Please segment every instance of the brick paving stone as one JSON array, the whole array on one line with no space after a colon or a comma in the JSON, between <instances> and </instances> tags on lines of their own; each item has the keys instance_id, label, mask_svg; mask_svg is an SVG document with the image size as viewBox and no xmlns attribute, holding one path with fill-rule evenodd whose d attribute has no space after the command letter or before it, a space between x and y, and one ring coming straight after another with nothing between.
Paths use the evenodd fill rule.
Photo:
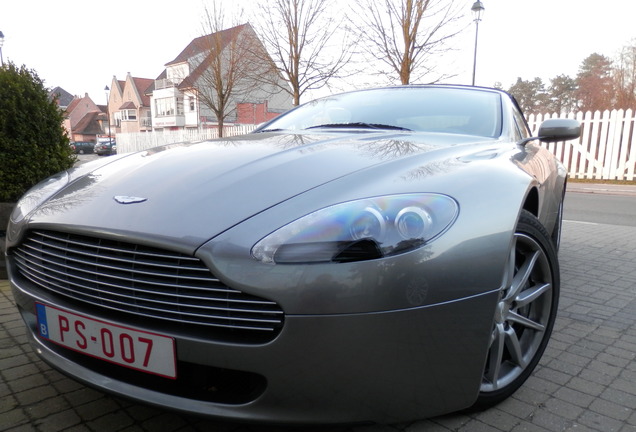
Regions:
<instances>
[{"instance_id":1,"label":"brick paving stone","mask_svg":"<svg viewBox=\"0 0 636 432\"><path fill-rule=\"evenodd\" d=\"M16 393L15 395L20 405L29 405L35 402L47 399L51 397L55 397L59 395L55 389L47 385L34 388Z\"/></svg>"},{"instance_id":2,"label":"brick paving stone","mask_svg":"<svg viewBox=\"0 0 636 432\"><path fill-rule=\"evenodd\" d=\"M42 374L33 374L17 379L11 380L11 388L14 393L18 393L38 387L50 385L50 381Z\"/></svg>"},{"instance_id":3,"label":"brick paving stone","mask_svg":"<svg viewBox=\"0 0 636 432\"><path fill-rule=\"evenodd\" d=\"M536 412L532 419L532 423L545 429L551 431L556 432L560 432L567 429L573 425L573 422L557 414L551 412L547 410L541 410Z\"/></svg>"},{"instance_id":4,"label":"brick paving stone","mask_svg":"<svg viewBox=\"0 0 636 432\"><path fill-rule=\"evenodd\" d=\"M51 415L45 418L35 421L36 426L40 432L58 432L73 426L81 424L82 420L73 410L69 409Z\"/></svg>"},{"instance_id":5,"label":"brick paving stone","mask_svg":"<svg viewBox=\"0 0 636 432\"><path fill-rule=\"evenodd\" d=\"M597 397L605 390L605 386L598 384L580 377L575 377L568 383L568 387L572 389L591 396Z\"/></svg>"},{"instance_id":6,"label":"brick paving stone","mask_svg":"<svg viewBox=\"0 0 636 432\"><path fill-rule=\"evenodd\" d=\"M100 431L106 430L113 431L117 431L134 425L135 421L126 413L122 411L117 411L105 415L87 423L90 429Z\"/></svg>"},{"instance_id":7,"label":"brick paving stone","mask_svg":"<svg viewBox=\"0 0 636 432\"><path fill-rule=\"evenodd\" d=\"M555 397L560 399L566 401L583 408L587 408L591 404L595 398L587 394L573 389L568 387L562 387L555 393Z\"/></svg>"},{"instance_id":8,"label":"brick paving stone","mask_svg":"<svg viewBox=\"0 0 636 432\"><path fill-rule=\"evenodd\" d=\"M555 397L548 400L543 405L546 409L552 413L560 416L567 420L575 420L581 415L585 408L566 400Z\"/></svg>"},{"instance_id":9,"label":"brick paving stone","mask_svg":"<svg viewBox=\"0 0 636 432\"><path fill-rule=\"evenodd\" d=\"M536 409L536 404L530 404L518 399L516 394L510 398L504 401L497 406L497 408L512 415L520 419L525 419L529 418Z\"/></svg>"},{"instance_id":10,"label":"brick paving stone","mask_svg":"<svg viewBox=\"0 0 636 432\"><path fill-rule=\"evenodd\" d=\"M430 420L423 420L425 421L420 421L410 425L404 428L404 432L447 432L453 429L448 429L448 428L434 422Z\"/></svg>"},{"instance_id":11,"label":"brick paving stone","mask_svg":"<svg viewBox=\"0 0 636 432\"><path fill-rule=\"evenodd\" d=\"M3 412L0 416L0 430L7 430L15 426L29 423L29 419L23 411L16 406L16 408Z\"/></svg>"},{"instance_id":12,"label":"brick paving stone","mask_svg":"<svg viewBox=\"0 0 636 432\"><path fill-rule=\"evenodd\" d=\"M152 431L157 430L171 431L175 431L187 425L187 421L185 419L178 415L170 413L171 414L162 413L157 416L149 419L143 422L142 426L148 430Z\"/></svg>"},{"instance_id":13,"label":"brick paving stone","mask_svg":"<svg viewBox=\"0 0 636 432\"><path fill-rule=\"evenodd\" d=\"M530 423L530 422L523 421L514 427L510 432L550 432L546 429L538 425Z\"/></svg>"},{"instance_id":14,"label":"brick paving stone","mask_svg":"<svg viewBox=\"0 0 636 432\"><path fill-rule=\"evenodd\" d=\"M80 416L85 420L94 420L114 411L116 411L120 408L116 401L112 398L103 396L100 398L80 405L76 405L75 408Z\"/></svg>"},{"instance_id":15,"label":"brick paving stone","mask_svg":"<svg viewBox=\"0 0 636 432\"><path fill-rule=\"evenodd\" d=\"M476 419L473 419L463 426L456 431L459 432L499 432L503 429L498 429L492 426L486 424Z\"/></svg>"},{"instance_id":16,"label":"brick paving stone","mask_svg":"<svg viewBox=\"0 0 636 432\"><path fill-rule=\"evenodd\" d=\"M59 388L70 388L71 384L75 384L75 380L67 379L63 381L61 386L59 383L54 386L60 393L64 394L64 398L73 406L77 407L86 404L91 403L104 397L104 394L98 391L86 387L82 387L75 389L70 389L67 391L60 391Z\"/></svg>"},{"instance_id":17,"label":"brick paving stone","mask_svg":"<svg viewBox=\"0 0 636 432\"><path fill-rule=\"evenodd\" d=\"M468 415L448 415L439 417L432 419L433 422L440 425L444 427L450 431L456 431L460 429L469 422L472 420Z\"/></svg>"},{"instance_id":18,"label":"brick paving stone","mask_svg":"<svg viewBox=\"0 0 636 432\"><path fill-rule=\"evenodd\" d=\"M632 393L625 392L619 389L614 388L614 386L611 386L604 391L601 395L602 399L618 403L632 410L636 410L636 394ZM631 381L631 387L634 388L634 383Z\"/></svg>"},{"instance_id":19,"label":"brick paving stone","mask_svg":"<svg viewBox=\"0 0 636 432\"><path fill-rule=\"evenodd\" d=\"M479 416L479 420L484 423L497 429L506 431L510 430L520 423L521 419L499 409L499 406L494 408L486 411L481 415Z\"/></svg>"},{"instance_id":20,"label":"brick paving stone","mask_svg":"<svg viewBox=\"0 0 636 432\"><path fill-rule=\"evenodd\" d=\"M595 399L589 406L590 410L617 420L626 420L629 416L633 409L631 409L613 402L601 399Z\"/></svg>"},{"instance_id":21,"label":"brick paving stone","mask_svg":"<svg viewBox=\"0 0 636 432\"><path fill-rule=\"evenodd\" d=\"M71 405L62 397L42 399L37 402L30 405L23 406L24 410L28 413L29 417L39 420L63 411L70 409Z\"/></svg>"},{"instance_id":22,"label":"brick paving stone","mask_svg":"<svg viewBox=\"0 0 636 432\"><path fill-rule=\"evenodd\" d=\"M593 411L586 411L580 416L579 421L583 424L597 431L608 432L619 432L623 425L623 422L619 420L597 413Z\"/></svg>"},{"instance_id":23,"label":"brick paving stone","mask_svg":"<svg viewBox=\"0 0 636 432\"><path fill-rule=\"evenodd\" d=\"M64 430L64 432L94 432L95 429L91 429L91 428L84 424L80 424L71 427Z\"/></svg>"}]
</instances>

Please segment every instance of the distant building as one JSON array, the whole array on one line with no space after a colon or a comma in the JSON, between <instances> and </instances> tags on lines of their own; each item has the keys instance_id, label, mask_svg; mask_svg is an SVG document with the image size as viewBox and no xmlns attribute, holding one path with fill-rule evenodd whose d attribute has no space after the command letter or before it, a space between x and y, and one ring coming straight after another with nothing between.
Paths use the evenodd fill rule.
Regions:
<instances>
[{"instance_id":1,"label":"distant building","mask_svg":"<svg viewBox=\"0 0 636 432\"><path fill-rule=\"evenodd\" d=\"M52 101L55 97L59 107L64 111L68 107L74 98L74 96L62 88L60 87L56 87L49 91L49 97Z\"/></svg>"},{"instance_id":2,"label":"distant building","mask_svg":"<svg viewBox=\"0 0 636 432\"><path fill-rule=\"evenodd\" d=\"M215 127L217 123L216 115L206 104L204 90L209 91L211 85L206 80L206 74L214 56L222 56L226 68L230 67L225 59L230 57L228 52L235 47L237 41L252 43L258 49L266 52L253 29L248 23L216 33L194 39L175 59L166 64L166 68L145 92L152 95L152 126L154 130ZM228 115L224 120L224 124L257 124L276 116L292 107L291 95L271 83L278 80L277 85L285 85L277 71L271 71L265 80L258 80L242 74L236 85L249 91L238 91L232 95ZM210 49L210 42L214 37L219 43L219 49Z\"/></svg>"},{"instance_id":3,"label":"distant building","mask_svg":"<svg viewBox=\"0 0 636 432\"><path fill-rule=\"evenodd\" d=\"M152 130L151 109L151 100L150 96L154 87L155 80L147 78L141 78L133 77L128 73L125 80L122 81L113 76L109 93L107 111L110 121L110 128L112 136L120 132L128 133L131 132L146 132Z\"/></svg>"},{"instance_id":4,"label":"distant building","mask_svg":"<svg viewBox=\"0 0 636 432\"><path fill-rule=\"evenodd\" d=\"M84 97L75 96L65 108L65 113L64 126L72 142L79 142L83 141L96 142L98 137L104 135L104 130L107 129L107 115L105 111L105 107L101 107L95 104L86 93Z\"/></svg>"}]
</instances>

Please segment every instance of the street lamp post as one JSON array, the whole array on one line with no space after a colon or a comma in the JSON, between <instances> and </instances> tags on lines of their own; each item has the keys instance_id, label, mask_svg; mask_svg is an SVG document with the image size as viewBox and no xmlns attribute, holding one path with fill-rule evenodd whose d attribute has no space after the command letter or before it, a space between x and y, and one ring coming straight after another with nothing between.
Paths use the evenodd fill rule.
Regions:
<instances>
[{"instance_id":1,"label":"street lamp post","mask_svg":"<svg viewBox=\"0 0 636 432\"><path fill-rule=\"evenodd\" d=\"M112 140L111 133L110 117L109 102L109 87L105 85L104 92L105 90L107 105L106 104L107 109L107 113L108 129L108 134L109 142Z\"/></svg>"},{"instance_id":2,"label":"street lamp post","mask_svg":"<svg viewBox=\"0 0 636 432\"><path fill-rule=\"evenodd\" d=\"M0 31L0 67L3 67L4 65L2 53L2 48L4 41L4 35L2 31Z\"/></svg>"},{"instance_id":3,"label":"street lamp post","mask_svg":"<svg viewBox=\"0 0 636 432\"><path fill-rule=\"evenodd\" d=\"M483 4L480 0L476 0L473 4L471 8L472 13L473 13L476 31L475 35L474 58L473 64L472 85L475 85L476 64L477 58L478 35L479 29L479 23L481 20L482 15L485 9Z\"/></svg>"}]
</instances>

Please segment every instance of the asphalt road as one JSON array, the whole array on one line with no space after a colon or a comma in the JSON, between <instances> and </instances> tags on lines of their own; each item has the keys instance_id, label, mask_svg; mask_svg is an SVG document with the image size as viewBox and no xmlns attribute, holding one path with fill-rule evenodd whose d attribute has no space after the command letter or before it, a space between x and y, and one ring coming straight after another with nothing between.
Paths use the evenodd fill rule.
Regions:
<instances>
[{"instance_id":1,"label":"asphalt road","mask_svg":"<svg viewBox=\"0 0 636 432\"><path fill-rule=\"evenodd\" d=\"M626 192L622 194L602 192L599 191L600 186L593 188L589 185L585 188L580 188L567 192L564 204L564 219L585 222L636 227L636 187L631 186L634 190L634 194L629 194L630 188L624 187L620 190Z\"/></svg>"}]
</instances>

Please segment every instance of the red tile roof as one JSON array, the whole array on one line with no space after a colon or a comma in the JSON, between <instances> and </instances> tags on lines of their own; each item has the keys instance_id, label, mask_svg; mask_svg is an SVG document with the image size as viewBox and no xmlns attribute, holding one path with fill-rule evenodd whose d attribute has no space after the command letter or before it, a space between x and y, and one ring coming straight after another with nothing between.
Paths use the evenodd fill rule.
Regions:
<instances>
[{"instance_id":1,"label":"red tile roof","mask_svg":"<svg viewBox=\"0 0 636 432\"><path fill-rule=\"evenodd\" d=\"M133 81L139 95L141 99L143 106L150 106L150 97L146 94L146 90L152 85L154 85L154 80L152 79L132 77Z\"/></svg>"},{"instance_id":2,"label":"red tile roof","mask_svg":"<svg viewBox=\"0 0 636 432\"><path fill-rule=\"evenodd\" d=\"M103 132L101 127L97 120L101 118L101 119L105 120L107 116L103 113L94 111L86 114L77 124L73 130L73 133L81 134L86 135L95 135Z\"/></svg>"}]
</instances>

